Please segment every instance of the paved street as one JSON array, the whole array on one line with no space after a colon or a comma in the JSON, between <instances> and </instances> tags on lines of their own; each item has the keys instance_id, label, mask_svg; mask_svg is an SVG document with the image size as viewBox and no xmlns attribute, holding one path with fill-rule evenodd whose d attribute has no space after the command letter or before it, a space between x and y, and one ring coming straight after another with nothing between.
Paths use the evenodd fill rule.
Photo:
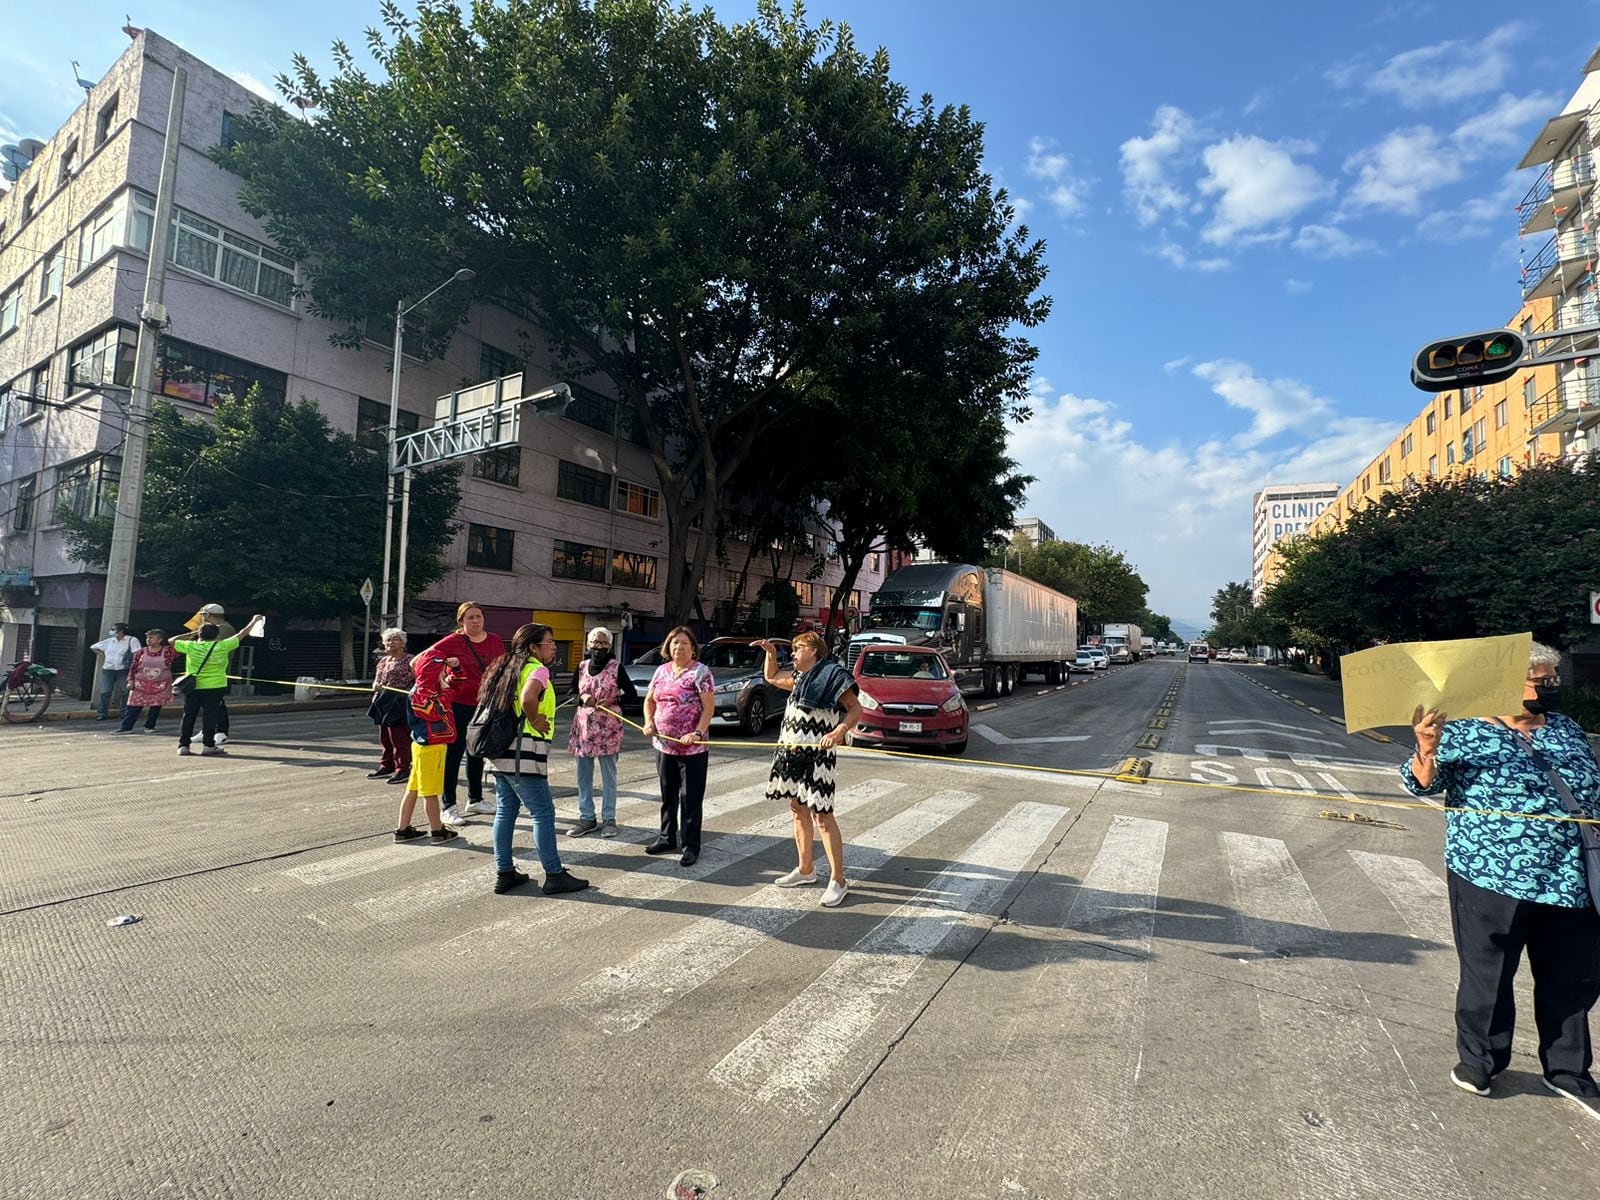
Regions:
<instances>
[{"instance_id":1,"label":"paved street","mask_svg":"<svg viewBox=\"0 0 1600 1200\"><path fill-rule=\"evenodd\" d=\"M390 843L400 789L368 781L377 739L359 711L237 718L228 759L175 758L172 734L112 736L83 723L0 730L8 835L0 845L0 966L5 1084L0 1093L0 1195L8 1197L659 1197L687 1169L712 1197L1576 1197L1591 1186L1600 1126L1542 1089L1529 1025L1492 1100L1450 1086L1454 971L1436 811L1379 810L1363 799L1402 797L1393 768L1406 750L1357 736L1259 687L1264 670L1155 659L1053 691L1030 684L975 718L969 759L1103 772L1133 753L1153 763L1145 785L924 758L846 757L839 808L855 885L844 908L818 909L818 890L770 886L793 862L787 814L764 802L765 753L714 753L703 859L690 870L642 854L654 817L652 765L635 740L622 761L621 839L563 841L564 858L596 886L575 898L490 894L489 820L476 818L453 847ZM558 806L573 815L570 760L555 754ZM1322 819L1321 811L1364 812L1394 826Z\"/></svg>"}]
</instances>

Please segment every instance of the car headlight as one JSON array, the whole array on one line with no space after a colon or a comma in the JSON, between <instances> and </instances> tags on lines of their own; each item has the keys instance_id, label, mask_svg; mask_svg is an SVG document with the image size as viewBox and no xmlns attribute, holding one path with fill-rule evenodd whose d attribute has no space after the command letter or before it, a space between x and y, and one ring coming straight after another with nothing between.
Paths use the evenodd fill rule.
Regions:
<instances>
[{"instance_id":1,"label":"car headlight","mask_svg":"<svg viewBox=\"0 0 1600 1200\"><path fill-rule=\"evenodd\" d=\"M866 691L862 690L858 692L862 708L875 711L880 710L881 706L879 702Z\"/></svg>"},{"instance_id":2,"label":"car headlight","mask_svg":"<svg viewBox=\"0 0 1600 1200\"><path fill-rule=\"evenodd\" d=\"M965 709L964 697L958 692L948 699L941 705L941 709L946 712L956 712Z\"/></svg>"}]
</instances>

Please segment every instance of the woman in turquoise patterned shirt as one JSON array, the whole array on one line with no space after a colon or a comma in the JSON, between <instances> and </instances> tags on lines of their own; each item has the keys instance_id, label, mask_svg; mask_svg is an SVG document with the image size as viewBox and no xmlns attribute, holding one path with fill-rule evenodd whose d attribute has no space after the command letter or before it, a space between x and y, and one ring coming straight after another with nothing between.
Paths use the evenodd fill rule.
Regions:
<instances>
[{"instance_id":1,"label":"woman in turquoise patterned shirt","mask_svg":"<svg viewBox=\"0 0 1600 1200\"><path fill-rule=\"evenodd\" d=\"M1418 751L1400 769L1405 786L1416 795L1446 794L1445 860L1460 973L1456 1009L1458 1063L1450 1075L1455 1085L1480 1096L1490 1095L1492 1079L1509 1066L1515 1015L1513 981L1525 949L1532 977L1541 1064L1546 1085L1600 1120L1600 1090L1593 1079L1588 1013L1600 996L1600 916L1590 895L1579 825L1570 821L1531 819L1464 810L1482 809L1563 817L1570 815L1545 766L1556 772L1589 818L1600 818L1600 768L1581 727L1559 712L1559 654L1549 646L1533 644L1521 713L1504 717L1450 721L1436 709L1413 714Z\"/></svg>"}]
</instances>

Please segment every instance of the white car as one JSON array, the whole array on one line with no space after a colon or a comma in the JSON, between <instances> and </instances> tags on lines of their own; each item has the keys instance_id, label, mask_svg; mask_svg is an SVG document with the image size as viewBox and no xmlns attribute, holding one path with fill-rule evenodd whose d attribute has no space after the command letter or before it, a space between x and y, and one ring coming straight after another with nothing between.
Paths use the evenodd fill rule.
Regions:
<instances>
[{"instance_id":1,"label":"white car","mask_svg":"<svg viewBox=\"0 0 1600 1200\"><path fill-rule=\"evenodd\" d=\"M1070 673L1083 673L1092 674L1096 667L1095 657L1088 649L1080 649L1069 669Z\"/></svg>"},{"instance_id":2,"label":"white car","mask_svg":"<svg viewBox=\"0 0 1600 1200\"><path fill-rule=\"evenodd\" d=\"M1236 647L1230 649L1227 653L1228 660L1231 662L1249 662L1249 654L1245 649Z\"/></svg>"},{"instance_id":3,"label":"white car","mask_svg":"<svg viewBox=\"0 0 1600 1200\"><path fill-rule=\"evenodd\" d=\"M1090 647L1087 652L1094 658L1094 666L1096 670L1103 670L1108 669L1110 662L1109 654L1103 647Z\"/></svg>"}]
</instances>

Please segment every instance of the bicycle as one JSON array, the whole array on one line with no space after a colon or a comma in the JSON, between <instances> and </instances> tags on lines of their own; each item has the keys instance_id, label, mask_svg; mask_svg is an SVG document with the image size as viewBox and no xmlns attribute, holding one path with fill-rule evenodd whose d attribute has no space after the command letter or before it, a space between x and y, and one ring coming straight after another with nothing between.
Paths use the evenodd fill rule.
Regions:
<instances>
[{"instance_id":1,"label":"bicycle","mask_svg":"<svg viewBox=\"0 0 1600 1200\"><path fill-rule=\"evenodd\" d=\"M53 697L58 670L23 658L8 668L0 694L0 715L6 723L29 723L38 720L47 710Z\"/></svg>"}]
</instances>

